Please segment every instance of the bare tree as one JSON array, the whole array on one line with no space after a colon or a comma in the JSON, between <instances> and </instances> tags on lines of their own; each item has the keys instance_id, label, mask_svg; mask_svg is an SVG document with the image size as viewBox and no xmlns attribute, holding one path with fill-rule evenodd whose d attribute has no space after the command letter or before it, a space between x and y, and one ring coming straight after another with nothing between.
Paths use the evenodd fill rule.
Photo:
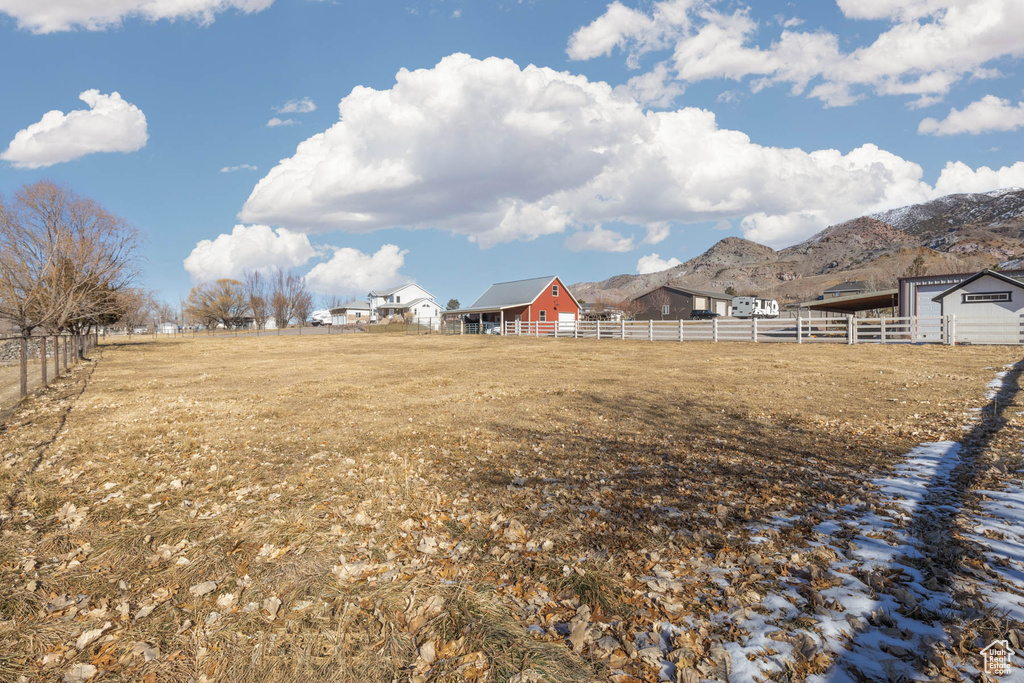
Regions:
<instances>
[{"instance_id":1,"label":"bare tree","mask_svg":"<svg viewBox=\"0 0 1024 683\"><path fill-rule=\"evenodd\" d=\"M127 334L131 337L136 328L147 324L157 305L152 292L139 288L126 288L119 293L119 302L122 312L118 322L125 327Z\"/></svg>"},{"instance_id":2,"label":"bare tree","mask_svg":"<svg viewBox=\"0 0 1024 683\"><path fill-rule=\"evenodd\" d=\"M270 313L270 302L268 294L266 278L259 271L251 270L243 274L243 286L246 299L257 330L265 329Z\"/></svg>"},{"instance_id":3,"label":"bare tree","mask_svg":"<svg viewBox=\"0 0 1024 683\"><path fill-rule=\"evenodd\" d=\"M294 280L291 288L293 295L292 309L295 316L298 320L301 328L309 318L313 308L313 297L306 285L305 279L290 272L288 278Z\"/></svg>"},{"instance_id":4,"label":"bare tree","mask_svg":"<svg viewBox=\"0 0 1024 683\"><path fill-rule=\"evenodd\" d=\"M192 316L210 327L220 323L226 328L239 326L248 310L242 283L232 279L221 279L211 283L206 283L194 287L190 293L187 305Z\"/></svg>"},{"instance_id":5,"label":"bare tree","mask_svg":"<svg viewBox=\"0 0 1024 683\"><path fill-rule=\"evenodd\" d=\"M277 322L278 327L286 327L292 318L296 318L301 326L306 322L313 308L313 298L306 285L304 278L289 271L278 270L274 274L271 281L270 308Z\"/></svg>"},{"instance_id":6,"label":"bare tree","mask_svg":"<svg viewBox=\"0 0 1024 683\"><path fill-rule=\"evenodd\" d=\"M129 285L135 276L134 265L139 235L133 227L92 200L78 196L65 187L49 181L41 181L21 188L9 203L0 198L0 317L10 320L27 338L37 326L55 332L64 330L81 333L120 316L122 303L116 294Z\"/></svg>"},{"instance_id":7,"label":"bare tree","mask_svg":"<svg viewBox=\"0 0 1024 683\"><path fill-rule=\"evenodd\" d=\"M646 302L647 306L655 310L660 316L663 321L666 317L666 308L670 307L671 299L668 293L663 289L658 289L646 297Z\"/></svg>"},{"instance_id":8,"label":"bare tree","mask_svg":"<svg viewBox=\"0 0 1024 683\"><path fill-rule=\"evenodd\" d=\"M324 295L320 297L320 305L322 309L330 310L343 307L346 302L343 298L337 295Z\"/></svg>"},{"instance_id":9,"label":"bare tree","mask_svg":"<svg viewBox=\"0 0 1024 683\"><path fill-rule=\"evenodd\" d=\"M292 304L293 300L289 289L291 282L291 277L282 270L276 270L271 280L271 292L269 301L271 313L275 319L277 328L286 328L293 314Z\"/></svg>"},{"instance_id":10,"label":"bare tree","mask_svg":"<svg viewBox=\"0 0 1024 683\"><path fill-rule=\"evenodd\" d=\"M637 298L635 299L624 299L615 306L620 310L621 310L625 319L631 320L635 319L638 314L645 309L645 305Z\"/></svg>"}]
</instances>

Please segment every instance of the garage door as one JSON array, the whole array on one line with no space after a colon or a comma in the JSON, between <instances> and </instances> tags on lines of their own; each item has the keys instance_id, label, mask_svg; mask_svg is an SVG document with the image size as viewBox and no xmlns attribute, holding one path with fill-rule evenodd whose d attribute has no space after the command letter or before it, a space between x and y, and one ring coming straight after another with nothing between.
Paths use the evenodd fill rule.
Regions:
<instances>
[{"instance_id":1,"label":"garage door","mask_svg":"<svg viewBox=\"0 0 1024 683\"><path fill-rule=\"evenodd\" d=\"M728 312L727 309L728 303L724 301L715 301L715 312L720 316L726 316Z\"/></svg>"},{"instance_id":2,"label":"garage door","mask_svg":"<svg viewBox=\"0 0 1024 683\"><path fill-rule=\"evenodd\" d=\"M559 332L566 331L571 332L575 329L576 314L572 313L559 312L558 316Z\"/></svg>"},{"instance_id":3,"label":"garage door","mask_svg":"<svg viewBox=\"0 0 1024 683\"><path fill-rule=\"evenodd\" d=\"M915 312L917 316L939 318L942 314L941 302L932 301L934 297L949 288L949 284L939 284L937 285L925 285L917 287L915 291ZM921 321L918 326L918 339L940 340L942 334L941 323L936 320L931 321Z\"/></svg>"}]
</instances>

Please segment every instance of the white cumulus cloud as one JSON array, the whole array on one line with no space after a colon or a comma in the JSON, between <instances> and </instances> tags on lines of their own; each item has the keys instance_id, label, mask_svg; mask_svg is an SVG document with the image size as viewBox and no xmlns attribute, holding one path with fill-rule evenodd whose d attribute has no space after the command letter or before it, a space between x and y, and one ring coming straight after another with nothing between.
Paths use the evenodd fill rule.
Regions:
<instances>
[{"instance_id":1,"label":"white cumulus cloud","mask_svg":"<svg viewBox=\"0 0 1024 683\"><path fill-rule=\"evenodd\" d=\"M97 31L121 25L125 19L135 17L150 21L188 19L209 25L217 14L232 9L247 13L259 12L270 6L274 0L0 0L0 12L13 17L17 22L19 28L41 34L79 29Z\"/></svg>"},{"instance_id":2,"label":"white cumulus cloud","mask_svg":"<svg viewBox=\"0 0 1024 683\"><path fill-rule=\"evenodd\" d=\"M184 261L184 267L194 281L203 282L224 278L240 278L246 270L266 271L277 268L286 269L302 266L315 256L316 252L306 235L289 231L283 228L275 230L265 225L236 225L230 233L220 235L213 240L201 240Z\"/></svg>"},{"instance_id":3,"label":"white cumulus cloud","mask_svg":"<svg viewBox=\"0 0 1024 683\"><path fill-rule=\"evenodd\" d=\"M567 238L564 243L565 247L574 252L587 251L622 252L631 251L634 247L634 240L632 236L627 237L615 231L604 229L599 224L592 228L577 231Z\"/></svg>"},{"instance_id":4,"label":"white cumulus cloud","mask_svg":"<svg viewBox=\"0 0 1024 683\"><path fill-rule=\"evenodd\" d=\"M313 292L325 294L365 293L372 289L383 288L397 284L407 279L400 272L408 251L391 244L385 244L376 253L368 254L349 247L337 249L329 261L314 266L306 276L306 283Z\"/></svg>"},{"instance_id":5,"label":"white cumulus cloud","mask_svg":"<svg viewBox=\"0 0 1024 683\"><path fill-rule=\"evenodd\" d=\"M273 117L266 122L266 127L272 127L289 126L294 125L298 123L295 119L282 119L278 117Z\"/></svg>"},{"instance_id":6,"label":"white cumulus cloud","mask_svg":"<svg viewBox=\"0 0 1024 683\"><path fill-rule=\"evenodd\" d=\"M292 113L308 113L316 110L316 105L310 97L306 97L301 99L288 101L285 105L273 108L276 112L285 114Z\"/></svg>"},{"instance_id":7,"label":"white cumulus cloud","mask_svg":"<svg viewBox=\"0 0 1024 683\"><path fill-rule=\"evenodd\" d=\"M340 122L301 143L293 156L278 163L254 188L240 214L242 221L282 226L304 232L344 231L357 233L395 227L440 229L467 236L482 247L565 232L570 227L582 232L569 238L568 247L608 237L593 227L614 222L648 229L647 243L659 243L668 233L667 225L729 220L741 226L747 237L776 247L791 244L829 225L872 212L923 201L936 196L919 165L869 143L848 151L758 146L743 132L719 128L714 113L696 108L651 112L605 83L566 73L493 58L481 61L457 53L430 69L399 72L395 86L385 92L357 86L339 105ZM624 242L605 239L605 243L622 249Z\"/></svg>"},{"instance_id":8,"label":"white cumulus cloud","mask_svg":"<svg viewBox=\"0 0 1024 683\"><path fill-rule=\"evenodd\" d=\"M656 52L671 53L658 67L671 69L672 78L654 77L644 82L648 99L657 100L649 88L661 79L666 88L709 79L750 79L753 91L778 83L789 83L792 92L821 99L828 106L845 106L857 101L867 91L882 95L916 96L918 105L934 103L964 78L992 78L1001 74L990 66L995 60L1024 56L1024 43L1017 28L1024 23L1024 4L1017 0L841 0L838 4L847 21L867 19L885 21L885 26L868 45L844 52L838 35L822 30L793 30L801 24L797 21L785 21L776 34L764 36L761 29L771 26L753 20L749 8L737 8L724 0L661 0L645 11L628 8L618 2L610 4L604 14L572 35L566 50L572 59L589 59L622 50L630 66L637 67L641 55ZM871 27L852 23L851 30L870 31Z\"/></svg>"},{"instance_id":9,"label":"white cumulus cloud","mask_svg":"<svg viewBox=\"0 0 1024 683\"><path fill-rule=\"evenodd\" d=\"M673 257L666 260L661 258L658 253L653 253L639 258L636 267L636 272L641 275L646 274L663 271L681 264L681 261Z\"/></svg>"},{"instance_id":10,"label":"white cumulus cloud","mask_svg":"<svg viewBox=\"0 0 1024 683\"><path fill-rule=\"evenodd\" d=\"M995 189L1024 187L1024 161L1015 163L1011 166L994 169L984 166L974 170L962 162L948 162L943 169L936 184L934 195L939 196L957 193L988 192Z\"/></svg>"},{"instance_id":11,"label":"white cumulus cloud","mask_svg":"<svg viewBox=\"0 0 1024 683\"><path fill-rule=\"evenodd\" d=\"M38 168L73 160L91 153L102 152L134 152L145 146L148 136L146 117L138 107L127 102L115 91L106 96L93 89L81 93L79 97L90 107L86 110L75 110L66 114L57 110L46 112L40 121L18 132L0 157L19 168Z\"/></svg>"},{"instance_id":12,"label":"white cumulus cloud","mask_svg":"<svg viewBox=\"0 0 1024 683\"><path fill-rule=\"evenodd\" d=\"M1024 102L1020 102L1015 106L1008 100L992 95L988 95L979 100L970 104L962 110L952 109L945 119L940 121L934 118L927 118L921 121L918 128L920 134L938 135L977 134L998 131L1010 131L1024 126Z\"/></svg>"}]
</instances>

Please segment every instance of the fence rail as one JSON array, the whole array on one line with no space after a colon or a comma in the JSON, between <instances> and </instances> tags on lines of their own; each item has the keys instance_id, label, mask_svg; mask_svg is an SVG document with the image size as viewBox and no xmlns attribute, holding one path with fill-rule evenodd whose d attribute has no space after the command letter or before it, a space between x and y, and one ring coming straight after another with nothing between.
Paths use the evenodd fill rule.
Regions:
<instances>
[{"instance_id":1,"label":"fence rail","mask_svg":"<svg viewBox=\"0 0 1024 683\"><path fill-rule=\"evenodd\" d=\"M98 343L97 333L83 335L36 335L29 337L14 336L0 337L0 412L13 405L33 391L45 387L84 357L86 353Z\"/></svg>"},{"instance_id":2,"label":"fence rail","mask_svg":"<svg viewBox=\"0 0 1024 683\"><path fill-rule=\"evenodd\" d=\"M503 334L507 336L588 339L609 339L683 342L688 341L780 343L887 344L1024 344L1024 315L1010 319L967 318L949 315L931 316L856 318L851 316L816 318L742 319L727 318L696 321L507 321L502 329L498 324L455 323L444 328L453 334Z\"/></svg>"}]
</instances>

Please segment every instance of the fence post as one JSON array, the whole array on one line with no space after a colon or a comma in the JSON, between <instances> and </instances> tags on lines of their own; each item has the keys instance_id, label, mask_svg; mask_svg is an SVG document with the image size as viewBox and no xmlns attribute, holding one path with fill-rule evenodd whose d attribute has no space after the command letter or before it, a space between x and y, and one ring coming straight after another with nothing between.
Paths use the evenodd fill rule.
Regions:
<instances>
[{"instance_id":1,"label":"fence post","mask_svg":"<svg viewBox=\"0 0 1024 683\"><path fill-rule=\"evenodd\" d=\"M554 323L554 338L558 339L558 333L560 325L559 321L557 319Z\"/></svg>"},{"instance_id":2,"label":"fence post","mask_svg":"<svg viewBox=\"0 0 1024 683\"><path fill-rule=\"evenodd\" d=\"M41 371L42 383L44 387L48 385L46 337L45 335L40 338L40 349Z\"/></svg>"},{"instance_id":3,"label":"fence post","mask_svg":"<svg viewBox=\"0 0 1024 683\"><path fill-rule=\"evenodd\" d=\"M956 343L955 316L955 314L950 314L947 319L948 343L950 346L954 346Z\"/></svg>"},{"instance_id":4,"label":"fence post","mask_svg":"<svg viewBox=\"0 0 1024 683\"><path fill-rule=\"evenodd\" d=\"M712 321L713 325L713 342L718 342L718 319L714 318Z\"/></svg>"},{"instance_id":5,"label":"fence post","mask_svg":"<svg viewBox=\"0 0 1024 683\"><path fill-rule=\"evenodd\" d=\"M886 343L886 326L884 317L880 317L880 343Z\"/></svg>"},{"instance_id":6,"label":"fence post","mask_svg":"<svg viewBox=\"0 0 1024 683\"><path fill-rule=\"evenodd\" d=\"M679 341L682 342L683 340L683 320L684 319L680 318L679 323Z\"/></svg>"},{"instance_id":7,"label":"fence post","mask_svg":"<svg viewBox=\"0 0 1024 683\"><path fill-rule=\"evenodd\" d=\"M620 320L620 338L624 340L626 338L625 331L625 319L621 319L623 320Z\"/></svg>"},{"instance_id":8,"label":"fence post","mask_svg":"<svg viewBox=\"0 0 1024 683\"><path fill-rule=\"evenodd\" d=\"M27 339L22 335L20 350L20 396L23 398L27 396L27 360L28 348Z\"/></svg>"},{"instance_id":9,"label":"fence post","mask_svg":"<svg viewBox=\"0 0 1024 683\"><path fill-rule=\"evenodd\" d=\"M578 339L579 326L580 322L578 317L574 323L573 335L574 339Z\"/></svg>"},{"instance_id":10,"label":"fence post","mask_svg":"<svg viewBox=\"0 0 1024 683\"><path fill-rule=\"evenodd\" d=\"M649 341L653 341L653 320L649 320L648 331L648 335Z\"/></svg>"},{"instance_id":11,"label":"fence post","mask_svg":"<svg viewBox=\"0 0 1024 683\"><path fill-rule=\"evenodd\" d=\"M855 343L854 322L854 318L852 314L847 314L847 342L849 346Z\"/></svg>"},{"instance_id":12,"label":"fence post","mask_svg":"<svg viewBox=\"0 0 1024 683\"><path fill-rule=\"evenodd\" d=\"M596 320L596 337L599 341L601 338L600 320Z\"/></svg>"},{"instance_id":13,"label":"fence post","mask_svg":"<svg viewBox=\"0 0 1024 683\"><path fill-rule=\"evenodd\" d=\"M54 377L55 379L60 376L60 372L59 335L54 335L53 344Z\"/></svg>"},{"instance_id":14,"label":"fence post","mask_svg":"<svg viewBox=\"0 0 1024 683\"><path fill-rule=\"evenodd\" d=\"M752 334L753 342L756 343L758 342L758 331L757 318L752 316Z\"/></svg>"},{"instance_id":15,"label":"fence post","mask_svg":"<svg viewBox=\"0 0 1024 683\"><path fill-rule=\"evenodd\" d=\"M797 313L797 326L796 331L797 343L800 344L802 343L802 318L799 310Z\"/></svg>"}]
</instances>

